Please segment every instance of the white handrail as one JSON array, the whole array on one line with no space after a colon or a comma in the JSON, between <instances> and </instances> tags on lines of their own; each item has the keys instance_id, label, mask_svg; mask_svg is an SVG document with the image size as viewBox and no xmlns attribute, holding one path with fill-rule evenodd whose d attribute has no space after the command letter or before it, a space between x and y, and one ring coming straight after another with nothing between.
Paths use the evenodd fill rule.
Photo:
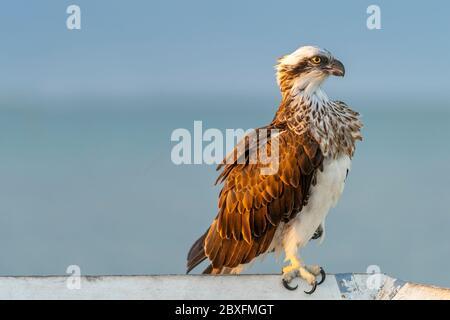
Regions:
<instances>
[{"instance_id":1,"label":"white handrail","mask_svg":"<svg viewBox=\"0 0 450 320\"><path fill-rule=\"evenodd\" d=\"M348 273L344 274L327 275L326 281L318 287L315 293L311 295L307 295L302 291L310 289L308 285L300 281L298 291L288 291L282 285L280 275L237 275L215 276L193 275L161 275L139 276L86 276L78 278L63 276L52 276L0 277L0 299L189 299L232 299L236 300L247 299L255 300L304 299L450 299L450 289L416 284L398 280L382 274L363 274Z\"/></svg>"}]
</instances>

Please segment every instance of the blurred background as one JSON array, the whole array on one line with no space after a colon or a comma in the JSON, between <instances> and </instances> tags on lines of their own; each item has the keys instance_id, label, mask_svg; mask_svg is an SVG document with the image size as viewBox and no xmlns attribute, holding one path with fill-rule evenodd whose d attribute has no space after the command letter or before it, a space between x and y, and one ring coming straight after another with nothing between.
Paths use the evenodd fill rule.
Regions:
<instances>
[{"instance_id":1,"label":"blurred background","mask_svg":"<svg viewBox=\"0 0 450 320\"><path fill-rule=\"evenodd\" d=\"M373 1L276 1L115 1L59 0L33 1L16 0L3 3L0 13L0 275L35 275L64 274L68 265L80 265L82 274L141 274L184 273L186 253L194 240L203 233L216 214L218 187L212 187L217 174L213 165L174 165L170 159L172 130L179 128L192 130L194 120L202 120L204 128L254 128L270 122L280 100L273 67L277 58L307 44L314 44L328 49L346 65L346 78L330 78L325 86L330 97L344 101L363 115L365 141L358 145L352 170L342 200L327 218L327 237L322 245L312 242L304 252L305 262L322 264L328 272L365 272L369 266L376 265L385 273L401 279L450 287L450 210L447 202L450 195L450 154L449 21L450 3L439 1L417 3L380 1L382 30L368 30L366 9ZM66 7L72 4L81 6L81 30L66 29ZM248 272L280 273L282 263L268 256L263 263L255 264Z\"/></svg>"}]
</instances>

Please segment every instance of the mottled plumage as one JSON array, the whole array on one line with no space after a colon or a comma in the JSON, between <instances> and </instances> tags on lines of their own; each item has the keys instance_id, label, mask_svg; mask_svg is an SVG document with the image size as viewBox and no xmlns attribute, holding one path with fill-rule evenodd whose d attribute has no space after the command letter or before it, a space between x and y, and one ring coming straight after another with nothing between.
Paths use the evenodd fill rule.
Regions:
<instances>
[{"instance_id":1,"label":"mottled plumage","mask_svg":"<svg viewBox=\"0 0 450 320\"><path fill-rule=\"evenodd\" d=\"M277 67L277 79L283 99L273 120L268 126L259 129L268 129L269 135L263 139L258 136L259 145L252 147L243 140L218 168L221 172L216 182L223 184L218 203L218 214L206 232L192 247L188 255L188 272L205 259L210 260L210 266L203 272L216 274L220 273L239 272L242 266L252 261L258 256L274 250L285 250L287 260L295 261L296 252L309 239L322 237L325 216L338 199L343 188L344 181L350 166L350 160L354 153L356 140L361 140L360 130L362 126L357 113L346 106L343 102L330 100L319 86L329 74L344 75L343 65L332 57L329 52L315 47L304 47L291 54L280 59ZM271 146L275 141L278 145L279 154L276 173L269 175L262 174L260 170L268 164L248 161L262 152L269 152ZM319 59L322 63L315 64Z\"/></svg>"}]
</instances>

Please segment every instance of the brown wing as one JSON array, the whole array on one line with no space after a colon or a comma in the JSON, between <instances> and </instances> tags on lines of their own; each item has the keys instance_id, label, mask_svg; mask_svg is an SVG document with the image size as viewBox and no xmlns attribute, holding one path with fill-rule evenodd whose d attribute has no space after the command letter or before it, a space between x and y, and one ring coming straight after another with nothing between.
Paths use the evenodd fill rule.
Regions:
<instances>
[{"instance_id":1,"label":"brown wing","mask_svg":"<svg viewBox=\"0 0 450 320\"><path fill-rule=\"evenodd\" d=\"M283 130L277 137L279 145L279 162L278 171L271 175L263 175L261 169L268 165L259 162L255 163L248 163L253 153L262 148L269 148L275 138L270 137L256 148L246 147L243 152L236 151L237 158L242 160L229 164L219 165L223 170L218 179L224 185L219 197L219 213L204 236L204 254L211 260L212 268L219 272L224 268L233 268L249 262L262 253L266 252L273 238L276 229L281 221L289 221L298 213L307 202L310 186L313 182L316 170L321 168L323 157L318 144L309 134L297 135L287 130ZM242 162L243 156L247 160Z\"/></svg>"}]
</instances>

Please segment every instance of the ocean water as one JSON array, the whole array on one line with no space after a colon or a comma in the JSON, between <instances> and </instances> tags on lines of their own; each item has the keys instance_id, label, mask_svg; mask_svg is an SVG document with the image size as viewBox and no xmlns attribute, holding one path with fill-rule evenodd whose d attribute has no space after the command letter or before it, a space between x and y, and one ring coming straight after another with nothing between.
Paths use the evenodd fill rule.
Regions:
<instances>
[{"instance_id":1,"label":"ocean water","mask_svg":"<svg viewBox=\"0 0 450 320\"><path fill-rule=\"evenodd\" d=\"M205 128L244 128L257 127L270 122L275 111L277 98L264 100L247 97L216 99L198 97L182 99L177 98L110 101L87 100L72 104L64 102L3 102L0 110L0 275L31 275L64 274L69 265L79 265L83 274L137 274L184 273L186 254L192 242L206 230L216 213L219 187L213 185L217 174L213 165L174 165L169 157L174 144L169 138L173 130L179 128L192 129L194 120L202 120ZM327 272L364 272L372 265L378 266L382 272L402 279L450 287L450 210L448 204L450 192L450 109L448 104L424 105L411 108L403 101L392 101L379 108L376 103L364 104L362 109L353 104L362 114L365 125L363 142L359 144L345 191L339 205L328 215L326 239L322 245L312 242L301 254L306 263L323 265ZM254 264L247 272L280 272L283 262L268 256L262 263Z\"/></svg>"}]
</instances>

